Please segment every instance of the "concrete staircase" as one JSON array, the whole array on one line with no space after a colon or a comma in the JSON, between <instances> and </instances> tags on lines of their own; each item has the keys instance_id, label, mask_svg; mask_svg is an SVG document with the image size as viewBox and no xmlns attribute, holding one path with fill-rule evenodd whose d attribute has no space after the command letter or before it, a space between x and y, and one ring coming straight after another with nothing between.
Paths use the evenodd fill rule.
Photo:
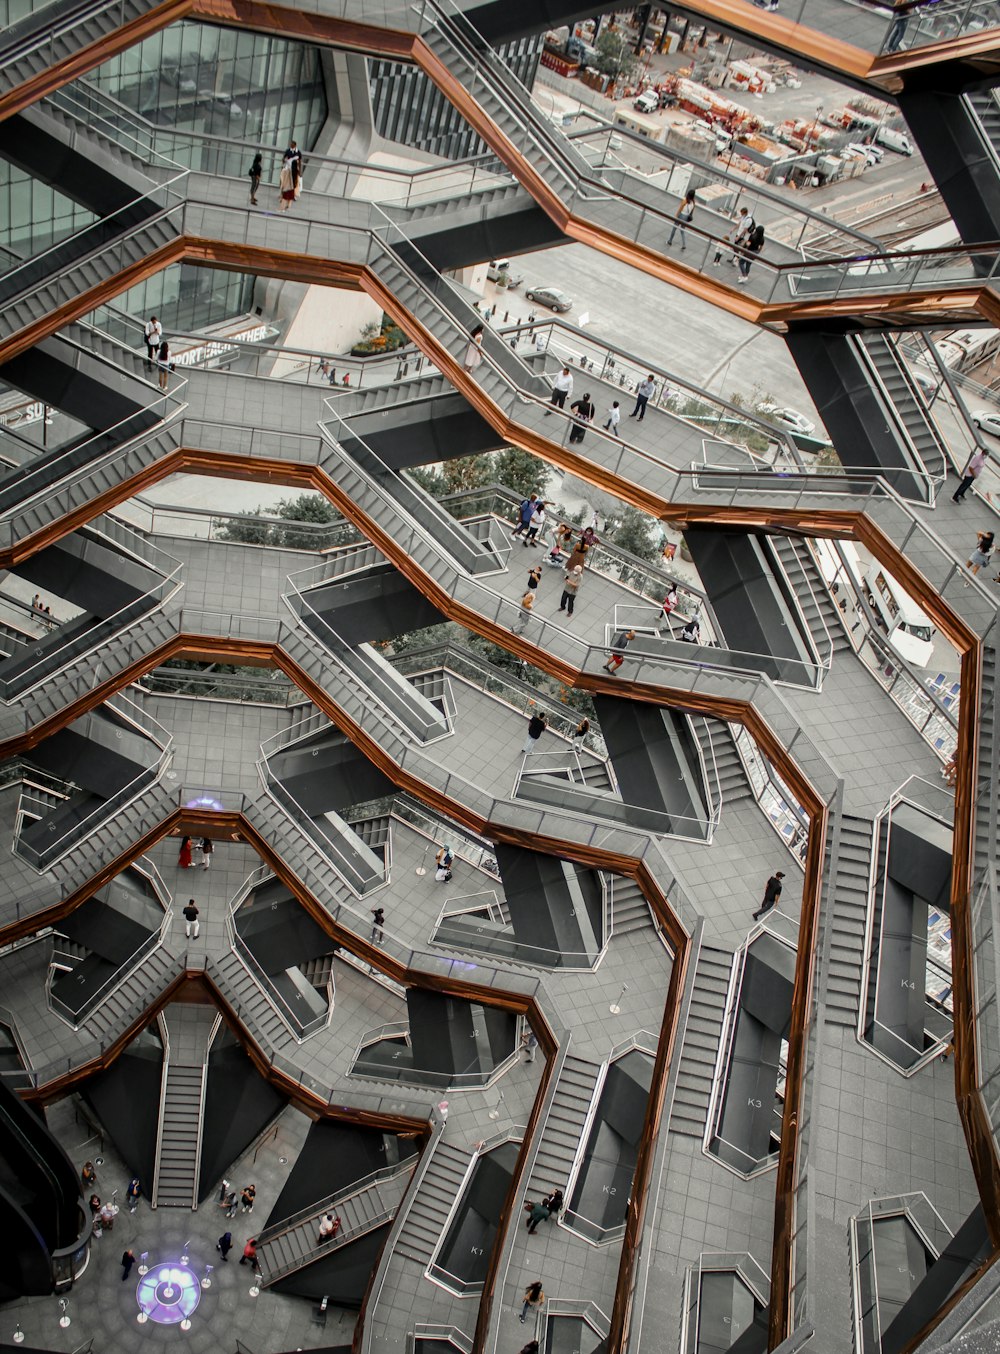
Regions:
<instances>
[{"instance_id":1,"label":"concrete staircase","mask_svg":"<svg viewBox=\"0 0 1000 1354\"><path fill-rule=\"evenodd\" d=\"M834 892L834 910L830 924L832 932L826 995L826 1019L828 1023L855 1027L858 1020L869 880L872 863L872 820L845 815L841 819L839 859Z\"/></svg>"},{"instance_id":2,"label":"concrete staircase","mask_svg":"<svg viewBox=\"0 0 1000 1354\"><path fill-rule=\"evenodd\" d=\"M888 334L871 332L857 335L853 338L868 366L876 375L875 388L887 410L923 468L932 476L943 479L948 469L947 449L942 436L921 392L898 351L894 337Z\"/></svg>"},{"instance_id":3,"label":"concrete staircase","mask_svg":"<svg viewBox=\"0 0 1000 1354\"><path fill-rule=\"evenodd\" d=\"M769 544L784 567L793 588L808 629L821 656L826 657L832 640L832 654L851 650L851 645L843 626L841 613L829 591L807 539L776 535L769 538Z\"/></svg>"},{"instance_id":4,"label":"concrete staircase","mask_svg":"<svg viewBox=\"0 0 1000 1354\"><path fill-rule=\"evenodd\" d=\"M191 1005L171 1004L160 1017L168 1038L168 1051L165 1055L161 1094L160 1115L151 1202L152 1207L197 1208L204 1104L209 1046L219 1017L215 1009Z\"/></svg>"},{"instance_id":5,"label":"concrete staircase","mask_svg":"<svg viewBox=\"0 0 1000 1354\"><path fill-rule=\"evenodd\" d=\"M566 1058L545 1124L542 1129L538 1150L529 1181L528 1197L539 1197L557 1187L565 1189L601 1071L601 1066L569 1053Z\"/></svg>"},{"instance_id":6,"label":"concrete staircase","mask_svg":"<svg viewBox=\"0 0 1000 1354\"><path fill-rule=\"evenodd\" d=\"M262 1233L257 1244L258 1267L265 1287L306 1266L392 1220L407 1189L415 1164L411 1162L384 1179L370 1181L359 1188L351 1186L340 1195L333 1196L307 1215L297 1215L290 1224L280 1223ZM332 1239L319 1240L319 1224L329 1212L340 1219L341 1227Z\"/></svg>"},{"instance_id":7,"label":"concrete staircase","mask_svg":"<svg viewBox=\"0 0 1000 1354\"><path fill-rule=\"evenodd\" d=\"M704 1134L724 1016L733 958L732 952L703 944L699 952L691 1004L683 1038L677 1084L670 1119L670 1131L701 1139Z\"/></svg>"},{"instance_id":8,"label":"concrete staircase","mask_svg":"<svg viewBox=\"0 0 1000 1354\"><path fill-rule=\"evenodd\" d=\"M631 878L615 875L612 884L612 934L619 935L652 928L656 925L649 905L638 884Z\"/></svg>"},{"instance_id":9,"label":"concrete staircase","mask_svg":"<svg viewBox=\"0 0 1000 1354\"><path fill-rule=\"evenodd\" d=\"M270 1050L286 1042L294 1034L265 994L260 985L234 952L231 951L211 961L209 975L216 984L222 997L231 1008L239 1013L239 1017L256 1043L264 1050Z\"/></svg>"},{"instance_id":10,"label":"concrete staircase","mask_svg":"<svg viewBox=\"0 0 1000 1354\"><path fill-rule=\"evenodd\" d=\"M470 1161L468 1152L439 1141L433 1152L395 1244L394 1251L423 1265L428 1263L438 1242L447 1217L456 1199Z\"/></svg>"},{"instance_id":11,"label":"concrete staircase","mask_svg":"<svg viewBox=\"0 0 1000 1354\"><path fill-rule=\"evenodd\" d=\"M710 784L712 779L712 761L713 751L718 778L718 786L723 806L742 798L752 797L752 791L731 731L725 721L711 717L693 717L691 723L701 748Z\"/></svg>"}]
</instances>

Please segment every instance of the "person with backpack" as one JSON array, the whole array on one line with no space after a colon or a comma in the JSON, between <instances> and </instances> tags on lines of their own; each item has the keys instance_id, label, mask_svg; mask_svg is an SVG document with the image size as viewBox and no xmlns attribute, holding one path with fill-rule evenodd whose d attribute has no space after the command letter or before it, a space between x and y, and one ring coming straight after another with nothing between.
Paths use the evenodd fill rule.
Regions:
<instances>
[{"instance_id":1,"label":"person with backpack","mask_svg":"<svg viewBox=\"0 0 1000 1354\"><path fill-rule=\"evenodd\" d=\"M745 285L748 280L753 260L762 251L765 237L764 227L758 223L754 223L745 236L743 246L738 260L740 273L738 280L739 285Z\"/></svg>"},{"instance_id":2,"label":"person with backpack","mask_svg":"<svg viewBox=\"0 0 1000 1354\"><path fill-rule=\"evenodd\" d=\"M747 236L755 225L754 218L747 207L743 206L732 229L724 237L724 241L730 241L733 249L732 263L736 264L741 258L741 252ZM720 243L713 259L713 266L719 266L722 258L723 250L722 243Z\"/></svg>"},{"instance_id":3,"label":"person with backpack","mask_svg":"<svg viewBox=\"0 0 1000 1354\"><path fill-rule=\"evenodd\" d=\"M519 504L517 525L511 535L511 540L516 538L529 529L538 501L538 493L533 493Z\"/></svg>"}]
</instances>

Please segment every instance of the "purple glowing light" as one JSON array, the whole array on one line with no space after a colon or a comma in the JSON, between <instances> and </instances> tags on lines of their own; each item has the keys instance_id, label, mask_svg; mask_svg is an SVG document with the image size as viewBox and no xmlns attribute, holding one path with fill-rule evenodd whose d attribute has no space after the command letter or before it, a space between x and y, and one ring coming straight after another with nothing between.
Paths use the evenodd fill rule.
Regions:
<instances>
[{"instance_id":1,"label":"purple glowing light","mask_svg":"<svg viewBox=\"0 0 1000 1354\"><path fill-rule=\"evenodd\" d=\"M175 1263L162 1263L151 1268L140 1280L137 1286L136 1295L140 1310L152 1321L159 1324L177 1324L189 1318L199 1303L202 1291L197 1275L189 1267Z\"/></svg>"}]
</instances>

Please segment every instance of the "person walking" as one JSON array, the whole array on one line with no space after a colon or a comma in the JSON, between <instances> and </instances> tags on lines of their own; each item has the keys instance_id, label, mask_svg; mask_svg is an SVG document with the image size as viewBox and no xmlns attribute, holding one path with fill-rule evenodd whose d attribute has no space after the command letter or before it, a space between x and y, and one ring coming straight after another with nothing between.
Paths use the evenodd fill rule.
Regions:
<instances>
[{"instance_id":1,"label":"person walking","mask_svg":"<svg viewBox=\"0 0 1000 1354\"><path fill-rule=\"evenodd\" d=\"M256 1188L254 1184L250 1184L241 1191L241 1212L245 1214L252 1214L255 1202Z\"/></svg>"},{"instance_id":2,"label":"person walking","mask_svg":"<svg viewBox=\"0 0 1000 1354\"><path fill-rule=\"evenodd\" d=\"M257 205L257 193L262 177L262 152L258 151L255 156L248 172L250 180L250 205Z\"/></svg>"},{"instance_id":3,"label":"person walking","mask_svg":"<svg viewBox=\"0 0 1000 1354\"><path fill-rule=\"evenodd\" d=\"M542 1204L546 1208L549 1220L558 1216L564 1205L564 1195L561 1189L556 1188L542 1200Z\"/></svg>"},{"instance_id":4,"label":"person walking","mask_svg":"<svg viewBox=\"0 0 1000 1354\"><path fill-rule=\"evenodd\" d=\"M146 323L144 327L144 337L147 350L146 370L151 370L163 337L162 326L154 314Z\"/></svg>"},{"instance_id":5,"label":"person walking","mask_svg":"<svg viewBox=\"0 0 1000 1354\"><path fill-rule=\"evenodd\" d=\"M483 326L479 324L471 332L469 342L463 362L464 369L471 374L479 367L482 361Z\"/></svg>"},{"instance_id":6,"label":"person walking","mask_svg":"<svg viewBox=\"0 0 1000 1354\"><path fill-rule=\"evenodd\" d=\"M450 844L444 844L437 852L435 858L436 867L450 870L454 860L454 853Z\"/></svg>"},{"instance_id":7,"label":"person walking","mask_svg":"<svg viewBox=\"0 0 1000 1354\"><path fill-rule=\"evenodd\" d=\"M243 1265L249 1262L255 1267L257 1255L257 1244L255 1238L249 1238L246 1243L239 1264Z\"/></svg>"},{"instance_id":8,"label":"person walking","mask_svg":"<svg viewBox=\"0 0 1000 1354\"><path fill-rule=\"evenodd\" d=\"M295 190L296 184L290 160L284 159L282 165L279 177L279 210L287 213L296 195Z\"/></svg>"},{"instance_id":9,"label":"person walking","mask_svg":"<svg viewBox=\"0 0 1000 1354\"><path fill-rule=\"evenodd\" d=\"M526 587L529 591L536 592L539 585L542 573L542 569L539 564L529 571Z\"/></svg>"},{"instance_id":10,"label":"person walking","mask_svg":"<svg viewBox=\"0 0 1000 1354\"><path fill-rule=\"evenodd\" d=\"M339 1231L341 1226L341 1221L339 1217L332 1214L327 1214L320 1223L318 1237L320 1243L335 1237Z\"/></svg>"},{"instance_id":11,"label":"person walking","mask_svg":"<svg viewBox=\"0 0 1000 1354\"><path fill-rule=\"evenodd\" d=\"M688 643L696 645L700 644L700 623L697 616L692 616L691 618L682 629L678 638L682 642Z\"/></svg>"},{"instance_id":12,"label":"person walking","mask_svg":"<svg viewBox=\"0 0 1000 1354\"><path fill-rule=\"evenodd\" d=\"M519 611L512 624L511 629L514 634L523 634L533 611L535 596L534 591L526 591L521 599Z\"/></svg>"},{"instance_id":13,"label":"person walking","mask_svg":"<svg viewBox=\"0 0 1000 1354\"><path fill-rule=\"evenodd\" d=\"M559 610L566 613L568 619L573 617L575 602L582 578L583 568L581 564L568 569L564 575L562 596L560 601Z\"/></svg>"},{"instance_id":14,"label":"person walking","mask_svg":"<svg viewBox=\"0 0 1000 1354\"><path fill-rule=\"evenodd\" d=\"M527 1313L530 1309L538 1310L545 1301L545 1297L541 1281L535 1281L525 1288L522 1310L519 1318L522 1324L525 1322Z\"/></svg>"},{"instance_id":15,"label":"person walking","mask_svg":"<svg viewBox=\"0 0 1000 1354\"><path fill-rule=\"evenodd\" d=\"M178 867L186 869L191 867L192 859L191 840L189 836L183 836L179 850L177 863Z\"/></svg>"},{"instance_id":16,"label":"person walking","mask_svg":"<svg viewBox=\"0 0 1000 1354\"><path fill-rule=\"evenodd\" d=\"M638 421L643 421L646 407L655 390L655 383L653 375L649 374L638 386L636 392L636 405L629 418L638 418Z\"/></svg>"},{"instance_id":17,"label":"person walking","mask_svg":"<svg viewBox=\"0 0 1000 1354\"><path fill-rule=\"evenodd\" d=\"M746 285L753 261L762 251L765 238L764 227L756 222L744 235L738 260L740 275L738 281L739 285Z\"/></svg>"},{"instance_id":18,"label":"person walking","mask_svg":"<svg viewBox=\"0 0 1000 1354\"><path fill-rule=\"evenodd\" d=\"M569 368L564 366L561 372L555 377L550 403L555 408L564 409L568 397L571 393L573 388L573 378ZM545 411L547 417L552 412L550 408Z\"/></svg>"},{"instance_id":19,"label":"person walking","mask_svg":"<svg viewBox=\"0 0 1000 1354\"><path fill-rule=\"evenodd\" d=\"M971 553L967 566L975 577L981 568L988 565L994 546L994 533L990 531L984 532L980 530L977 534L977 545Z\"/></svg>"},{"instance_id":20,"label":"person walking","mask_svg":"<svg viewBox=\"0 0 1000 1354\"><path fill-rule=\"evenodd\" d=\"M523 500L519 506L518 513L518 521L511 535L511 539L515 539L529 529L538 500L538 493L532 493L529 497Z\"/></svg>"},{"instance_id":21,"label":"person walking","mask_svg":"<svg viewBox=\"0 0 1000 1354\"><path fill-rule=\"evenodd\" d=\"M534 1235L540 1222L548 1219L548 1212L544 1205L538 1202L530 1202L525 1205L528 1216L526 1220L526 1227L529 1234Z\"/></svg>"},{"instance_id":22,"label":"person walking","mask_svg":"<svg viewBox=\"0 0 1000 1354\"><path fill-rule=\"evenodd\" d=\"M739 209L738 216L732 228L723 238L731 243L733 251L731 262L734 266L740 258L740 248L749 232L754 226L754 219L748 207L744 206ZM713 266L719 266L723 253L723 245L720 241L713 259Z\"/></svg>"},{"instance_id":23,"label":"person walking","mask_svg":"<svg viewBox=\"0 0 1000 1354\"><path fill-rule=\"evenodd\" d=\"M545 712L540 712L532 715L529 721L526 738L522 748L522 753L527 756L534 753L541 736L548 729L547 716Z\"/></svg>"},{"instance_id":24,"label":"person walking","mask_svg":"<svg viewBox=\"0 0 1000 1354\"><path fill-rule=\"evenodd\" d=\"M978 447L968 462L963 473L958 487L951 500L960 504L964 499L965 495L979 477L988 459L988 454L986 450Z\"/></svg>"},{"instance_id":25,"label":"person walking","mask_svg":"<svg viewBox=\"0 0 1000 1354\"><path fill-rule=\"evenodd\" d=\"M373 922L371 930L371 940L376 943L381 943L384 939L384 908L380 906L370 909L373 918Z\"/></svg>"},{"instance_id":26,"label":"person walking","mask_svg":"<svg viewBox=\"0 0 1000 1354\"><path fill-rule=\"evenodd\" d=\"M636 636L636 632L632 629L619 636L614 645L604 669L611 675L616 675L624 660L624 653L629 644Z\"/></svg>"},{"instance_id":27,"label":"person walking","mask_svg":"<svg viewBox=\"0 0 1000 1354\"><path fill-rule=\"evenodd\" d=\"M753 913L753 919L756 920L778 905L782 891L783 872L778 871L767 880L764 897L760 908Z\"/></svg>"},{"instance_id":28,"label":"person walking","mask_svg":"<svg viewBox=\"0 0 1000 1354\"><path fill-rule=\"evenodd\" d=\"M91 1188L96 1182L96 1171L91 1161L86 1161L81 1170L81 1177L84 1188Z\"/></svg>"},{"instance_id":29,"label":"person walking","mask_svg":"<svg viewBox=\"0 0 1000 1354\"><path fill-rule=\"evenodd\" d=\"M228 1262L228 1257L233 1244L231 1232L227 1231L220 1236L217 1242L216 1247L217 1251L221 1254L224 1261Z\"/></svg>"},{"instance_id":30,"label":"person walking","mask_svg":"<svg viewBox=\"0 0 1000 1354\"><path fill-rule=\"evenodd\" d=\"M157 353L157 364L159 372L159 388L165 392L168 388L169 374L171 367L169 346L167 341L163 340L160 344Z\"/></svg>"},{"instance_id":31,"label":"person walking","mask_svg":"<svg viewBox=\"0 0 1000 1354\"><path fill-rule=\"evenodd\" d=\"M214 844L211 839L204 837L201 842L202 862L202 869L207 870L210 868L211 858L214 851Z\"/></svg>"},{"instance_id":32,"label":"person walking","mask_svg":"<svg viewBox=\"0 0 1000 1354\"><path fill-rule=\"evenodd\" d=\"M521 1037L521 1046L525 1052L525 1061L532 1064L535 1060L538 1043L537 1037L530 1028L525 1029Z\"/></svg>"},{"instance_id":33,"label":"person walking","mask_svg":"<svg viewBox=\"0 0 1000 1354\"><path fill-rule=\"evenodd\" d=\"M540 1348L538 1339L531 1339L519 1352L519 1354L539 1354L539 1350Z\"/></svg>"},{"instance_id":34,"label":"person walking","mask_svg":"<svg viewBox=\"0 0 1000 1354\"><path fill-rule=\"evenodd\" d=\"M675 223L671 230L667 243L668 247L673 244L675 234L679 229L681 241L681 253L686 250L686 226L692 221L695 205L695 190L689 188L680 204L674 218Z\"/></svg>"},{"instance_id":35,"label":"person walking","mask_svg":"<svg viewBox=\"0 0 1000 1354\"><path fill-rule=\"evenodd\" d=\"M540 535L544 529L546 518L545 510L548 503L543 500L536 503L524 542L525 547L529 546L533 548L537 547Z\"/></svg>"},{"instance_id":36,"label":"person walking","mask_svg":"<svg viewBox=\"0 0 1000 1354\"><path fill-rule=\"evenodd\" d=\"M574 416L569 438L570 443L582 443L587 426L592 422L595 412L595 407L588 392L584 394L570 406Z\"/></svg>"},{"instance_id":37,"label":"person walking","mask_svg":"<svg viewBox=\"0 0 1000 1354\"><path fill-rule=\"evenodd\" d=\"M122 1282L128 1281L132 1268L136 1261L136 1257L132 1249L128 1248L123 1253L121 1261L122 1267Z\"/></svg>"},{"instance_id":38,"label":"person walking","mask_svg":"<svg viewBox=\"0 0 1000 1354\"><path fill-rule=\"evenodd\" d=\"M132 1177L126 1191L126 1197L129 1207L130 1214L134 1214L137 1211L138 1203L142 1193L140 1181L138 1177Z\"/></svg>"},{"instance_id":39,"label":"person walking","mask_svg":"<svg viewBox=\"0 0 1000 1354\"><path fill-rule=\"evenodd\" d=\"M662 603L660 615L658 619L658 627L661 631L665 627L672 636L672 626L670 618L678 606L679 598L677 583L671 583Z\"/></svg>"},{"instance_id":40,"label":"person walking","mask_svg":"<svg viewBox=\"0 0 1000 1354\"><path fill-rule=\"evenodd\" d=\"M608 417L604 426L606 431L611 432L613 436L617 436L621 417L620 402L615 400L608 412Z\"/></svg>"},{"instance_id":41,"label":"person walking","mask_svg":"<svg viewBox=\"0 0 1000 1354\"><path fill-rule=\"evenodd\" d=\"M185 935L187 939L198 938L200 929L199 910L193 897L182 910L185 923Z\"/></svg>"}]
</instances>

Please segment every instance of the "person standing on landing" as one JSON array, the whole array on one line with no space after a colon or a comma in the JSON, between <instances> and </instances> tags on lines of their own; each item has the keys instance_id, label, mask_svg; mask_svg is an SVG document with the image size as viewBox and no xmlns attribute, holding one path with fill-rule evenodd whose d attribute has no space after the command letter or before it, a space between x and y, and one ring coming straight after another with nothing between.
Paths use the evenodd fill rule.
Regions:
<instances>
[{"instance_id":1,"label":"person standing on landing","mask_svg":"<svg viewBox=\"0 0 1000 1354\"><path fill-rule=\"evenodd\" d=\"M550 403L554 408L563 409L573 388L573 378L568 367L563 367L561 373L555 378ZM545 411L547 417L551 413L551 409Z\"/></svg>"},{"instance_id":2,"label":"person standing on landing","mask_svg":"<svg viewBox=\"0 0 1000 1354\"><path fill-rule=\"evenodd\" d=\"M969 489L979 477L988 459L988 454L983 448L979 448L971 457L967 464L958 487L952 498L952 502L961 503Z\"/></svg>"},{"instance_id":3,"label":"person standing on landing","mask_svg":"<svg viewBox=\"0 0 1000 1354\"><path fill-rule=\"evenodd\" d=\"M199 917L199 910L193 897L182 910L185 923L185 938L198 938L200 926Z\"/></svg>"},{"instance_id":4,"label":"person standing on landing","mask_svg":"<svg viewBox=\"0 0 1000 1354\"><path fill-rule=\"evenodd\" d=\"M250 180L250 205L257 205L257 199L256 195L262 178L262 154L259 150L255 155L254 159L248 173Z\"/></svg>"},{"instance_id":5,"label":"person standing on landing","mask_svg":"<svg viewBox=\"0 0 1000 1354\"><path fill-rule=\"evenodd\" d=\"M649 374L646 379L638 385L636 393L636 405L629 418L638 418L638 421L643 421L646 407L655 390L655 383L653 375Z\"/></svg>"},{"instance_id":6,"label":"person standing on landing","mask_svg":"<svg viewBox=\"0 0 1000 1354\"><path fill-rule=\"evenodd\" d=\"M144 337L147 350L147 370L151 370L163 337L162 326L154 314L146 323L144 327Z\"/></svg>"},{"instance_id":7,"label":"person standing on landing","mask_svg":"<svg viewBox=\"0 0 1000 1354\"><path fill-rule=\"evenodd\" d=\"M202 839L201 847L202 855L202 868L206 870L210 869L211 858L214 851L214 845L211 839L206 837Z\"/></svg>"},{"instance_id":8,"label":"person standing on landing","mask_svg":"<svg viewBox=\"0 0 1000 1354\"><path fill-rule=\"evenodd\" d=\"M577 565L565 572L563 583L563 590L558 610L566 612L567 618L572 618L575 602L582 578L583 569L582 565Z\"/></svg>"},{"instance_id":9,"label":"person standing on landing","mask_svg":"<svg viewBox=\"0 0 1000 1354\"><path fill-rule=\"evenodd\" d=\"M538 493L532 493L529 497L522 501L518 510L518 521L510 539L514 539L529 529L538 501Z\"/></svg>"},{"instance_id":10,"label":"person standing on landing","mask_svg":"<svg viewBox=\"0 0 1000 1354\"><path fill-rule=\"evenodd\" d=\"M675 223L671 230L667 243L668 247L673 244L675 234L679 229L681 240L681 253L686 250L686 226L692 221L695 205L695 190L689 188L680 204L674 219Z\"/></svg>"},{"instance_id":11,"label":"person standing on landing","mask_svg":"<svg viewBox=\"0 0 1000 1354\"><path fill-rule=\"evenodd\" d=\"M192 855L191 840L189 836L183 836L178 855L178 868L190 868L192 863Z\"/></svg>"},{"instance_id":12,"label":"person standing on landing","mask_svg":"<svg viewBox=\"0 0 1000 1354\"><path fill-rule=\"evenodd\" d=\"M784 875L782 871L778 871L769 878L765 887L765 894L760 908L753 913L753 919L756 920L776 906L780 900Z\"/></svg>"},{"instance_id":13,"label":"person standing on landing","mask_svg":"<svg viewBox=\"0 0 1000 1354\"><path fill-rule=\"evenodd\" d=\"M538 714L534 714L529 721L525 742L522 748L522 754L531 755L535 750L542 734L548 727L546 714L543 712Z\"/></svg>"}]
</instances>

